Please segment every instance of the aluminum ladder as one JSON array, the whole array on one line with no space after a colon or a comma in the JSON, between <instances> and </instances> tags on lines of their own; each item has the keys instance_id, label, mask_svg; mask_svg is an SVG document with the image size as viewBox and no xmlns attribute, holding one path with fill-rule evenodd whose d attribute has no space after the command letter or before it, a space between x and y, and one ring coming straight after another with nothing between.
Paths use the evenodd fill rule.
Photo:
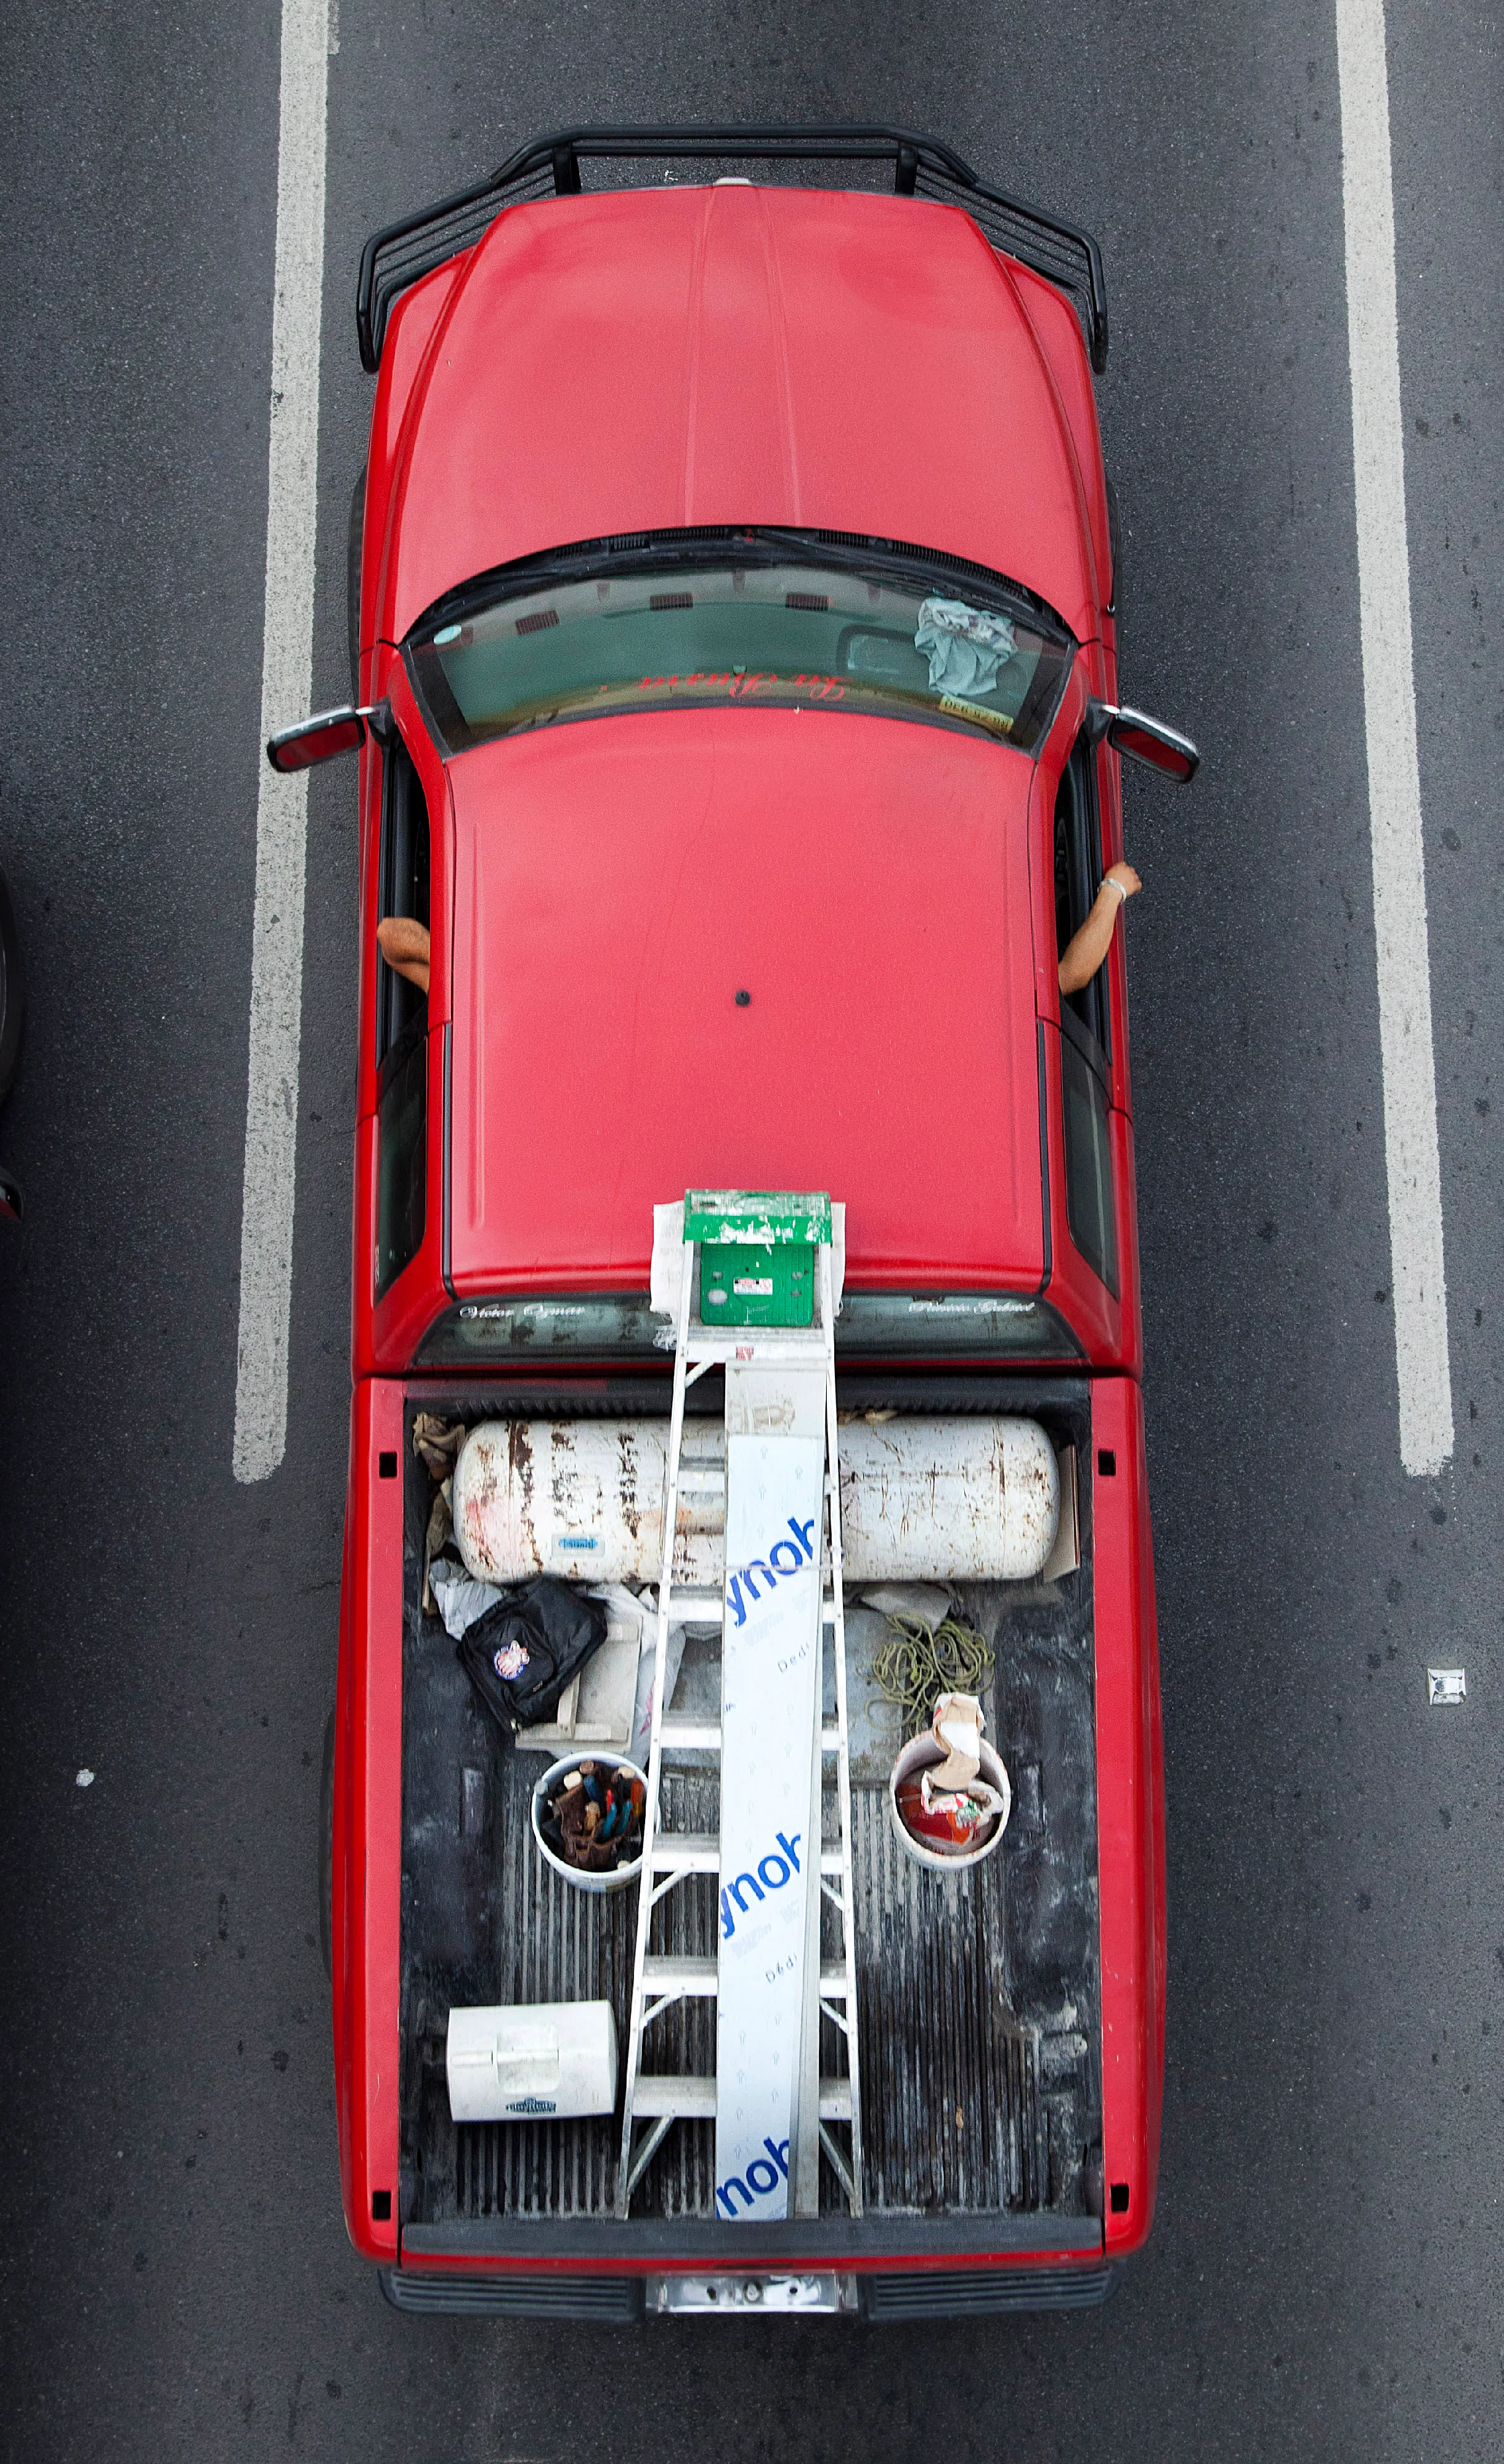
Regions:
<instances>
[{"instance_id":1,"label":"aluminum ladder","mask_svg":"<svg viewBox=\"0 0 1504 2464\"><path fill-rule=\"evenodd\" d=\"M812 1324L808 1329L707 1328L695 1310L699 1243L685 1241L678 1300L671 1430L667 1456L654 1682L616 2205L617 2217L627 2218L633 2193L675 2121L716 2121L718 2078L656 2073L642 2067L652 2023L685 1996L718 1997L720 1944L709 1958L674 1958L652 1948L654 1911L690 1875L719 1874L720 1837L664 1828L661 1793L664 1757L687 1749L722 1757L721 1722L674 1715L664 1702L670 1627L676 1622L721 1622L724 1648L725 1595L675 1584L674 1558L680 1492L729 1485L719 1468L683 1459L687 1390L715 1366L823 1369L825 1453L820 1556L820 1650L815 1675L808 1843L797 2132L788 2161L787 2214L818 2214L822 2149L855 2216L862 2212L862 2151L852 1854L852 1821L835 1373L832 1249L829 1241L816 1246ZM846 2072L820 2077L820 2018L830 2020L845 2045ZM835 1909L843 1947L839 1960L820 1961L822 1905ZM826 1632L832 1634L835 1719L823 1717L823 1650ZM825 1773L835 1763L836 1836L824 1838Z\"/></svg>"}]
</instances>

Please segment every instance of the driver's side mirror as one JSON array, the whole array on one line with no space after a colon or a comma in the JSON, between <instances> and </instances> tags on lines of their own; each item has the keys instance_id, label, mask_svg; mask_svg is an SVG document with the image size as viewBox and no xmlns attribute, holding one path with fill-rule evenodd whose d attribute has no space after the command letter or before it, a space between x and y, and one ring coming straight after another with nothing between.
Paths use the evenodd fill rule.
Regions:
<instances>
[{"instance_id":1,"label":"driver's side mirror","mask_svg":"<svg viewBox=\"0 0 1504 2464\"><path fill-rule=\"evenodd\" d=\"M1094 742L1105 737L1123 756L1152 767L1176 783L1186 784L1192 780L1201 762L1198 749L1188 737L1138 711L1092 702L1087 720Z\"/></svg>"},{"instance_id":2,"label":"driver's side mirror","mask_svg":"<svg viewBox=\"0 0 1504 2464\"><path fill-rule=\"evenodd\" d=\"M356 749L365 742L368 730L382 739L385 705L361 710L346 706L315 715L275 735L266 744L267 759L273 770L288 776Z\"/></svg>"}]
</instances>

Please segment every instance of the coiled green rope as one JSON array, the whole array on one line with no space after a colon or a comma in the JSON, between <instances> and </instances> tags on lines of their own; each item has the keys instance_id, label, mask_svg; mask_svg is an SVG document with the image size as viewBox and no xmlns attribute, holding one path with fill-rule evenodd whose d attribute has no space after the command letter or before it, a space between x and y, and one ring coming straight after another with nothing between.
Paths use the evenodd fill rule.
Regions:
<instances>
[{"instance_id":1,"label":"coiled green rope","mask_svg":"<svg viewBox=\"0 0 1504 2464\"><path fill-rule=\"evenodd\" d=\"M951 1691L977 1695L994 1665L994 1654L981 1633L949 1616L933 1629L914 1618L890 1615L888 1621L895 1637L874 1654L872 1679L879 1694L899 1705L904 1741L931 1727L938 1697Z\"/></svg>"}]
</instances>

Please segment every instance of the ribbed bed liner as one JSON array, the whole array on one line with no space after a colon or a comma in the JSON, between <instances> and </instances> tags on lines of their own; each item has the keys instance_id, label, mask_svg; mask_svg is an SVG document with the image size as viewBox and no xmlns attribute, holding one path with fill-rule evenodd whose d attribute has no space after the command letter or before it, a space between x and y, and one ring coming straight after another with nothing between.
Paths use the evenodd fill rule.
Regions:
<instances>
[{"instance_id":1,"label":"ribbed bed liner","mask_svg":"<svg viewBox=\"0 0 1504 2464\"><path fill-rule=\"evenodd\" d=\"M853 1869L856 1899L866 2201L870 2210L980 2211L1039 2207L1044 2172L1033 2035L1012 2026L1006 2014L1000 1861L948 1883L905 1858L893 1836L882 1791L853 1791ZM609 1998L626 2043L637 1901L633 1889L596 1899L569 1888L539 1858L527 1813L536 1758L510 1754L498 1801L502 1903L512 1912L497 1994L504 2003ZM612 2119L448 2127L453 2143L453 2212L463 2216L608 2214L614 2196L620 2124ZM676 2124L634 2197L633 2214L708 2216L714 2211L713 2128L707 2123ZM711 2075L715 2066L714 2004L684 2001L652 2023L648 2068ZM668 1898L662 1949L704 1956L714 1951L715 1891L695 1877ZM715 1779L675 1772L664 1781L672 1824L683 1829L715 1829ZM825 2166L821 2207L836 2212L845 2199ZM829 2029L823 2067L840 2068L834 2030ZM444 2125L442 2089L427 2117L430 2132Z\"/></svg>"},{"instance_id":2,"label":"ribbed bed liner","mask_svg":"<svg viewBox=\"0 0 1504 2464\"><path fill-rule=\"evenodd\" d=\"M1100 2214L1101 2182L1094 1674L1089 1515L1083 1514L1081 1570L1051 1584L965 1587L957 1606L987 1634L997 1656L987 1721L1014 1782L1014 1813L998 1853L965 1875L934 1876L903 1852L893 1833L885 1787L864 1784L890 1768L896 1742L858 1708L852 1812L865 2201L868 2215ZM403 2224L612 2215L621 2126L618 2117L455 2127L449 2114L443 2042L451 2006L609 1999L626 2057L637 1889L598 1897L573 1889L542 1862L531 1832L530 1796L544 1758L501 1741L476 1705L443 1627L417 1608L429 1488L419 1466L409 1472L404 1665L401 2133L400 2213ZM633 2219L714 2218L714 2124L676 2123L632 2196ZM651 2024L645 2059L650 2070L708 2076L715 2071L715 2002L685 1998ZM715 1953L719 1920L715 1876L689 1876L663 1900L654 1918L654 1949L700 1958ZM664 1771L665 1819L677 1830L717 1831L719 1775L705 1765ZM1057 1444L1091 1442L1085 1395L1028 1397ZM822 2211L834 2220L848 2204L829 2162L822 2161ZM841 2033L825 2020L822 2074L845 2071ZM849 1623L849 1668L866 1667L871 1641ZM828 1910L825 1957L835 1955L838 1929Z\"/></svg>"},{"instance_id":3,"label":"ribbed bed liner","mask_svg":"<svg viewBox=\"0 0 1504 2464\"><path fill-rule=\"evenodd\" d=\"M858 1925L858 1990L865 2193L869 2208L969 2211L1037 2208L1043 2204L1043 2152L1034 2036L1010 2021L1006 1999L1003 1890L1004 1865L999 1856L955 1880L934 1876L902 1851L892 1829L885 1790L853 1791L853 1878Z\"/></svg>"},{"instance_id":4,"label":"ribbed bed liner","mask_svg":"<svg viewBox=\"0 0 1504 2464\"><path fill-rule=\"evenodd\" d=\"M533 1836L529 1809L532 1784L544 1766L537 1754L508 1753L498 1808L502 1906L518 1912L503 1947L498 1999L511 2003L609 1999L624 2056L629 2029L637 1902L635 1886L599 1897L575 1890L543 1863ZM467 2216L504 2214L564 2216L613 2211L620 2144L620 2120L613 2116L559 2123L470 2124L453 2129L455 2212ZM678 2124L633 2199L634 2214L708 2216L714 2210L713 2131L707 2124ZM683 1999L653 2023L648 2036L650 2067L683 2074L715 2072L714 2003ZM658 1910L662 1948L681 1955L713 1955L714 1899L699 1878L690 1877ZM667 1822L684 1830L715 1828L717 1786L714 1778L665 1772L662 1793Z\"/></svg>"}]
</instances>

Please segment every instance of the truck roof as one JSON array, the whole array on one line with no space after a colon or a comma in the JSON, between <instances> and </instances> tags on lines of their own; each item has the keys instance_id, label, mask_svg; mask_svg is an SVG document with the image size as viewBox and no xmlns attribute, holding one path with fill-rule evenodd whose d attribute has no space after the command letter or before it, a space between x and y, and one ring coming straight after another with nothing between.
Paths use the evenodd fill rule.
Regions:
<instances>
[{"instance_id":1,"label":"truck roof","mask_svg":"<svg viewBox=\"0 0 1504 2464\"><path fill-rule=\"evenodd\" d=\"M728 707L603 717L489 742L450 762L454 819L451 1202L453 1285L461 1296L490 1290L646 1290L654 1205L699 1185L832 1189L847 1200L848 1277L871 1288L1028 1289L1042 1280L1044 1235L1027 820L1034 766L1013 748L908 720L806 710Z\"/></svg>"},{"instance_id":2,"label":"truck roof","mask_svg":"<svg viewBox=\"0 0 1504 2464\"><path fill-rule=\"evenodd\" d=\"M811 527L896 539L977 561L1038 592L1083 639L1097 628L1081 487L1067 417L1025 303L1044 288L994 253L966 212L936 203L848 191L722 185L585 194L505 209L462 265L405 411L401 504L383 588L383 631L399 640L428 606L475 574L566 543L661 528L744 523Z\"/></svg>"}]
</instances>

